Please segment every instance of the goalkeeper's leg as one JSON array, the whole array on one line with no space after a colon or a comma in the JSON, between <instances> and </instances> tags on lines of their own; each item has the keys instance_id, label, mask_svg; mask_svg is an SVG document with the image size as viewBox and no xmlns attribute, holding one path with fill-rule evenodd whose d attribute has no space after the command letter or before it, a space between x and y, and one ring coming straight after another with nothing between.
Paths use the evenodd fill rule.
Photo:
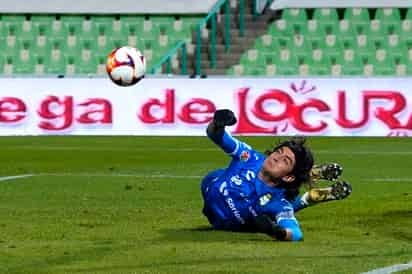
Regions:
<instances>
[{"instance_id":1,"label":"goalkeeper's leg","mask_svg":"<svg viewBox=\"0 0 412 274\"><path fill-rule=\"evenodd\" d=\"M348 182L342 181L338 181L328 187L322 188L314 188L310 190L303 195L302 198L306 198L309 204L311 204L328 201L345 199L347 197L351 194L352 190L352 186Z\"/></svg>"},{"instance_id":2,"label":"goalkeeper's leg","mask_svg":"<svg viewBox=\"0 0 412 274\"><path fill-rule=\"evenodd\" d=\"M307 207L318 203L336 200L341 200L347 198L352 192L352 187L350 183L343 181L338 181L328 187L322 188L315 188L311 189L303 194L302 196L297 198L293 203L293 205L295 212Z\"/></svg>"},{"instance_id":3,"label":"goalkeeper's leg","mask_svg":"<svg viewBox=\"0 0 412 274\"><path fill-rule=\"evenodd\" d=\"M311 175L311 180L315 182L319 180L325 180L334 181L338 179L341 174L342 174L343 170L342 166L336 163L326 163L328 164L314 165L310 173Z\"/></svg>"}]
</instances>

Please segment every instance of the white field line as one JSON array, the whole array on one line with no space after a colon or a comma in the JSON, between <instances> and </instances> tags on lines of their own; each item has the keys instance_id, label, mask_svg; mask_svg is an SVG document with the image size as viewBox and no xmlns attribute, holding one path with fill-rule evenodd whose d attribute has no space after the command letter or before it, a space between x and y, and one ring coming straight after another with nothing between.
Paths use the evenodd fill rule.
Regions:
<instances>
[{"instance_id":1,"label":"white field line","mask_svg":"<svg viewBox=\"0 0 412 274\"><path fill-rule=\"evenodd\" d=\"M0 177L0 181L14 180L17 179L31 177L35 175L31 174L24 174L22 175L10 176Z\"/></svg>"},{"instance_id":2,"label":"white field line","mask_svg":"<svg viewBox=\"0 0 412 274\"><path fill-rule=\"evenodd\" d=\"M207 174L201 175L184 175L162 174L134 173L89 173L81 172L77 173L73 172L65 172L61 173L48 173L26 174L18 175L14 176L10 176L0 177L0 181L4 181L30 177L37 176L43 176L66 177L124 177L156 179L197 179L202 178ZM412 178L406 177L402 177L398 178L363 178L359 181L366 182L412 182Z\"/></svg>"},{"instance_id":3,"label":"white field line","mask_svg":"<svg viewBox=\"0 0 412 274\"><path fill-rule=\"evenodd\" d=\"M38 174L34 174L34 176L45 176L68 177L133 177L138 178L161 179L194 179L203 178L206 174L204 176L196 175L184 175L162 174L136 174L106 173L40 173Z\"/></svg>"},{"instance_id":4,"label":"white field line","mask_svg":"<svg viewBox=\"0 0 412 274\"><path fill-rule=\"evenodd\" d=\"M8 146L1 149L14 150L48 150L53 151L60 150L65 151L65 150L96 151L125 151L129 152L138 151L156 151L179 152L192 152L215 151L220 151L220 149L216 147L206 148L195 148L191 147L181 148L164 148L154 147L150 148L146 147L131 147L117 148L115 147L111 148L107 146L103 145L100 147L94 147L72 146ZM362 151L324 150L316 150L315 153L318 154L346 155L408 155L412 155L412 151L372 151L366 150Z\"/></svg>"},{"instance_id":5,"label":"white field line","mask_svg":"<svg viewBox=\"0 0 412 274\"><path fill-rule=\"evenodd\" d=\"M360 273L363 274L387 274L401 271L406 270L412 268L412 260L411 262L403 264L392 265L392 266L376 269L366 272Z\"/></svg>"},{"instance_id":6,"label":"white field line","mask_svg":"<svg viewBox=\"0 0 412 274\"><path fill-rule=\"evenodd\" d=\"M366 178L361 180L364 181L382 182L412 182L412 177L405 177L401 178L375 178L368 179Z\"/></svg>"}]
</instances>

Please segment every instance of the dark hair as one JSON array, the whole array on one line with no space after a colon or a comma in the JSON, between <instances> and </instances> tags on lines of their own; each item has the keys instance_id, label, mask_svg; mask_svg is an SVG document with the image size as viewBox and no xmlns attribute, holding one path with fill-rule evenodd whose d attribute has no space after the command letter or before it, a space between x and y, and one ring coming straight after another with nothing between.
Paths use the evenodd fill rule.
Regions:
<instances>
[{"instance_id":1,"label":"dark hair","mask_svg":"<svg viewBox=\"0 0 412 274\"><path fill-rule=\"evenodd\" d=\"M292 183L282 184L287 189L287 193L288 199L294 199L299 193L299 189L303 183L307 182L310 183L310 172L313 166L314 162L314 158L312 153L310 149L304 145L307 140L303 137L294 137L290 139L279 143L273 149L265 151L265 155L269 155L275 151L282 147L288 147L294 153L295 159L295 164L293 169L290 174L294 175L295 179Z\"/></svg>"}]
</instances>

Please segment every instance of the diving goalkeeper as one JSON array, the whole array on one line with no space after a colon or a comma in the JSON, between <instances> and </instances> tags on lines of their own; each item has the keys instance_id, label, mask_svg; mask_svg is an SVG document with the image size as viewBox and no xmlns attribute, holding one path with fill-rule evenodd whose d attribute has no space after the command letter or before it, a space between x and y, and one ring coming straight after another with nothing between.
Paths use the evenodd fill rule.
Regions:
<instances>
[{"instance_id":1,"label":"diving goalkeeper","mask_svg":"<svg viewBox=\"0 0 412 274\"><path fill-rule=\"evenodd\" d=\"M336 180L340 175L343 169L337 164L330 164L315 166L312 152L306 147L304 138L294 138L282 142L264 155L254 150L247 144L238 140L225 131L225 126L235 125L236 121L234 113L226 109L215 111L213 121L208 125L207 132L208 137L225 152L230 155L232 159L228 167L210 172L202 181L201 188L204 204L203 213L208 219L213 228L222 230L258 232L267 234L276 239L287 241L298 241L303 239L303 234L295 215L297 211L320 202L343 199L350 195L352 189L349 183L337 181L330 188L313 188L299 197L299 190L303 183L319 179Z\"/></svg>"}]
</instances>

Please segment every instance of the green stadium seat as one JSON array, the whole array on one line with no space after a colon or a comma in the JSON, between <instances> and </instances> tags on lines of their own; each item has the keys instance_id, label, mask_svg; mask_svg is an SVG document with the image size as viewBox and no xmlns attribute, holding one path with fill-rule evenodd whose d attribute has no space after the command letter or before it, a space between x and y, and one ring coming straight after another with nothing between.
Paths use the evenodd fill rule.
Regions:
<instances>
[{"instance_id":1,"label":"green stadium seat","mask_svg":"<svg viewBox=\"0 0 412 274\"><path fill-rule=\"evenodd\" d=\"M133 36L139 35L143 32L144 24L144 17L140 16L122 15L120 18L121 29L120 31L126 35L135 35Z\"/></svg>"},{"instance_id":2,"label":"green stadium seat","mask_svg":"<svg viewBox=\"0 0 412 274\"><path fill-rule=\"evenodd\" d=\"M276 39L281 40L279 39L289 40L292 33L292 27L288 21L281 19L282 20L277 20L269 26L268 33L269 34Z\"/></svg>"},{"instance_id":3,"label":"green stadium seat","mask_svg":"<svg viewBox=\"0 0 412 274\"><path fill-rule=\"evenodd\" d=\"M302 33L305 37L308 40L314 42L312 41L317 41L322 40L325 35L325 29L321 27L318 20L312 19L313 20L308 20L307 25L301 28Z\"/></svg>"},{"instance_id":4,"label":"green stadium seat","mask_svg":"<svg viewBox=\"0 0 412 274\"><path fill-rule=\"evenodd\" d=\"M306 40L306 36L302 35L294 35L294 36L291 41L290 40L287 47L294 53L292 54L296 55L298 57L303 57L307 55L311 50L311 43L307 38Z\"/></svg>"},{"instance_id":5,"label":"green stadium seat","mask_svg":"<svg viewBox=\"0 0 412 274\"><path fill-rule=\"evenodd\" d=\"M2 74L4 71L5 60L4 56L0 55L0 73Z\"/></svg>"},{"instance_id":6,"label":"green stadium seat","mask_svg":"<svg viewBox=\"0 0 412 274\"><path fill-rule=\"evenodd\" d=\"M3 15L1 19L2 24L8 29L13 31L15 33L19 33L23 31L21 30L29 31L31 30L31 26L30 21L26 21L26 16L24 15L14 15L6 14L8 15Z\"/></svg>"},{"instance_id":7,"label":"green stadium seat","mask_svg":"<svg viewBox=\"0 0 412 274\"><path fill-rule=\"evenodd\" d=\"M97 58L96 58L93 56L86 60L82 59L76 59L74 60L75 72L77 74L96 74L98 65Z\"/></svg>"},{"instance_id":8,"label":"green stadium seat","mask_svg":"<svg viewBox=\"0 0 412 274\"><path fill-rule=\"evenodd\" d=\"M6 25L10 23L17 24L21 24L26 20L26 16L25 15L13 14L3 14L1 17L1 19L2 23Z\"/></svg>"},{"instance_id":9,"label":"green stadium seat","mask_svg":"<svg viewBox=\"0 0 412 274\"><path fill-rule=\"evenodd\" d=\"M412 75L412 62L408 62L406 65L406 74L410 76Z\"/></svg>"},{"instance_id":10,"label":"green stadium seat","mask_svg":"<svg viewBox=\"0 0 412 274\"><path fill-rule=\"evenodd\" d=\"M32 53L37 57L45 57L50 55L51 53L52 48L53 44L51 43L45 43L44 45L40 45L36 43L32 46Z\"/></svg>"},{"instance_id":11,"label":"green stadium seat","mask_svg":"<svg viewBox=\"0 0 412 274\"><path fill-rule=\"evenodd\" d=\"M44 75L45 73L45 58L43 57L37 57L36 55L35 59L34 74L37 75Z\"/></svg>"},{"instance_id":12,"label":"green stadium seat","mask_svg":"<svg viewBox=\"0 0 412 274\"><path fill-rule=\"evenodd\" d=\"M116 19L115 16L107 15L92 15L94 16L90 16L90 22L92 26L97 26L95 27L103 26L109 31L113 31L114 29ZM120 27L120 23L119 21L119 25ZM117 29L120 30L120 29L121 28Z\"/></svg>"},{"instance_id":13,"label":"green stadium seat","mask_svg":"<svg viewBox=\"0 0 412 274\"><path fill-rule=\"evenodd\" d=\"M52 42L55 41L63 42L67 42L68 30L68 29L60 20L56 20L52 25L50 28L44 28L45 34L48 40Z\"/></svg>"},{"instance_id":14,"label":"green stadium seat","mask_svg":"<svg viewBox=\"0 0 412 274\"><path fill-rule=\"evenodd\" d=\"M347 46L352 46L355 44L356 40L356 33L353 26L352 22L348 20L341 20L336 34L342 42L342 44L349 45Z\"/></svg>"},{"instance_id":15,"label":"green stadium seat","mask_svg":"<svg viewBox=\"0 0 412 274\"><path fill-rule=\"evenodd\" d=\"M373 74L376 75L388 76L389 75L396 75L395 64L393 57L384 49L381 49L376 51L375 59L371 60L370 64L373 65Z\"/></svg>"},{"instance_id":16,"label":"green stadium seat","mask_svg":"<svg viewBox=\"0 0 412 274\"><path fill-rule=\"evenodd\" d=\"M56 19L56 16L52 15L32 15L30 21L31 19L32 25L36 27L40 26L51 27Z\"/></svg>"},{"instance_id":17,"label":"green stadium seat","mask_svg":"<svg viewBox=\"0 0 412 274\"><path fill-rule=\"evenodd\" d=\"M258 76L263 75L267 72L266 71L264 68L255 66L248 66L250 67L245 67L244 75L254 76Z\"/></svg>"},{"instance_id":18,"label":"green stadium seat","mask_svg":"<svg viewBox=\"0 0 412 274\"><path fill-rule=\"evenodd\" d=\"M405 43L411 43L412 45L412 19L404 19L406 20L402 21L401 27L400 38L401 42ZM412 17L412 13L410 13L411 15Z\"/></svg>"},{"instance_id":19,"label":"green stadium seat","mask_svg":"<svg viewBox=\"0 0 412 274\"><path fill-rule=\"evenodd\" d=\"M14 61L13 72L15 74L31 74L35 72L35 64L36 64L34 56L29 53L31 52L26 51L26 52L18 54L18 55L14 57L15 63Z\"/></svg>"},{"instance_id":20,"label":"green stadium seat","mask_svg":"<svg viewBox=\"0 0 412 274\"><path fill-rule=\"evenodd\" d=\"M369 40L367 35L362 34L357 36L357 46L356 51L363 61L366 62L371 58L373 57L375 50L375 44L373 43L374 42Z\"/></svg>"},{"instance_id":21,"label":"green stadium seat","mask_svg":"<svg viewBox=\"0 0 412 274\"><path fill-rule=\"evenodd\" d=\"M239 76L244 75L244 69L243 65L235 65L231 67L230 67L227 72L230 75Z\"/></svg>"},{"instance_id":22,"label":"green stadium seat","mask_svg":"<svg viewBox=\"0 0 412 274\"><path fill-rule=\"evenodd\" d=\"M328 8L317 8L319 9L315 9L313 17L318 23L320 28L324 30L328 30L329 34L334 32L338 26L339 22L339 20L338 15L336 9Z\"/></svg>"},{"instance_id":23,"label":"green stadium seat","mask_svg":"<svg viewBox=\"0 0 412 274\"><path fill-rule=\"evenodd\" d=\"M126 37L112 37L108 39L110 40L112 45L112 49L117 48L128 45L128 38Z\"/></svg>"},{"instance_id":24,"label":"green stadium seat","mask_svg":"<svg viewBox=\"0 0 412 274\"><path fill-rule=\"evenodd\" d=\"M183 23L183 28L186 30L190 32L194 30L195 30L196 26L197 27L201 20L199 17L185 16L183 16L180 18Z\"/></svg>"},{"instance_id":25,"label":"green stadium seat","mask_svg":"<svg viewBox=\"0 0 412 274\"><path fill-rule=\"evenodd\" d=\"M400 24L401 20L400 12L398 8L378 8L375 15L375 19L379 20L383 26L398 25Z\"/></svg>"},{"instance_id":26,"label":"green stadium seat","mask_svg":"<svg viewBox=\"0 0 412 274\"><path fill-rule=\"evenodd\" d=\"M62 24L68 27L72 26L75 28L81 30L79 29L83 28L83 23L86 19L86 16L82 15L61 15L60 18L60 22L61 20Z\"/></svg>"},{"instance_id":27,"label":"green stadium seat","mask_svg":"<svg viewBox=\"0 0 412 274\"><path fill-rule=\"evenodd\" d=\"M264 54L271 55L275 55L279 52L280 48L278 40L274 39L271 35L265 34L258 38L255 42L255 47L256 49Z\"/></svg>"},{"instance_id":28,"label":"green stadium seat","mask_svg":"<svg viewBox=\"0 0 412 274\"><path fill-rule=\"evenodd\" d=\"M299 71L300 75L325 75L330 74L329 68L330 66L330 61L327 56L326 57L322 49L316 49L312 51L307 55L307 56L299 58Z\"/></svg>"},{"instance_id":29,"label":"green stadium seat","mask_svg":"<svg viewBox=\"0 0 412 274\"><path fill-rule=\"evenodd\" d=\"M79 43L73 44L75 45L71 45L67 43L62 45L62 52L64 56L69 57L77 58L81 56L81 47Z\"/></svg>"},{"instance_id":30,"label":"green stadium seat","mask_svg":"<svg viewBox=\"0 0 412 274\"><path fill-rule=\"evenodd\" d=\"M51 74L64 75L66 72L66 64L65 59L61 53L58 59L56 56L55 58L49 57L51 58L45 58L44 72L47 74Z\"/></svg>"},{"instance_id":31,"label":"green stadium seat","mask_svg":"<svg viewBox=\"0 0 412 274\"><path fill-rule=\"evenodd\" d=\"M65 34L67 43L69 44L73 43L77 43L82 34L83 30L83 21L85 20L85 16L75 15L72 16L68 15L62 15L61 18L62 28L65 29Z\"/></svg>"},{"instance_id":32,"label":"green stadium seat","mask_svg":"<svg viewBox=\"0 0 412 274\"><path fill-rule=\"evenodd\" d=\"M96 56L97 64L97 70L96 74L99 75L106 75L106 68L107 56Z\"/></svg>"},{"instance_id":33,"label":"green stadium seat","mask_svg":"<svg viewBox=\"0 0 412 274\"><path fill-rule=\"evenodd\" d=\"M14 72L14 67L17 62L15 55L6 55L8 56L4 56L5 60L4 68L3 69L3 73L7 75L12 75Z\"/></svg>"},{"instance_id":34,"label":"green stadium seat","mask_svg":"<svg viewBox=\"0 0 412 274\"><path fill-rule=\"evenodd\" d=\"M266 68L266 72L265 75L268 76L273 76L277 75L277 73L276 68L277 68L275 64L267 64Z\"/></svg>"},{"instance_id":35,"label":"green stadium seat","mask_svg":"<svg viewBox=\"0 0 412 274\"><path fill-rule=\"evenodd\" d=\"M186 26L185 23L182 19L179 19L179 20L172 21L174 22L169 26L167 26L166 32L169 37L176 42L182 40L190 43L191 41L191 35L193 28L194 30L194 25L190 26L188 21Z\"/></svg>"},{"instance_id":36,"label":"green stadium seat","mask_svg":"<svg viewBox=\"0 0 412 274\"><path fill-rule=\"evenodd\" d=\"M230 67L226 70L226 74L229 75L233 75L231 76L235 75L234 67L232 67L234 66Z\"/></svg>"},{"instance_id":37,"label":"green stadium seat","mask_svg":"<svg viewBox=\"0 0 412 274\"><path fill-rule=\"evenodd\" d=\"M171 39L170 38L168 35L160 35L156 41L153 41L155 42L151 44L151 47L155 54L165 54L168 50L175 46L175 41Z\"/></svg>"},{"instance_id":38,"label":"green stadium seat","mask_svg":"<svg viewBox=\"0 0 412 274\"><path fill-rule=\"evenodd\" d=\"M371 22L370 20L370 25L368 29L366 29L366 34L368 38L368 40L374 43L376 42L380 42L384 41L387 36L387 34L384 29L380 20L372 20Z\"/></svg>"},{"instance_id":39,"label":"green stadium seat","mask_svg":"<svg viewBox=\"0 0 412 274\"><path fill-rule=\"evenodd\" d=\"M342 74L345 75L362 75L363 73L363 63L360 57L352 50L345 50L343 58L341 61L342 69Z\"/></svg>"},{"instance_id":40,"label":"green stadium seat","mask_svg":"<svg viewBox=\"0 0 412 274\"><path fill-rule=\"evenodd\" d=\"M56 19L55 16L39 15L33 15L31 18L32 25L34 33L37 36L48 36L52 31L53 25Z\"/></svg>"},{"instance_id":41,"label":"green stadium seat","mask_svg":"<svg viewBox=\"0 0 412 274\"><path fill-rule=\"evenodd\" d=\"M292 26L295 25L306 25L308 19L307 14L305 9L289 8L285 9L284 9L282 13L282 19L289 23L288 24Z\"/></svg>"},{"instance_id":42,"label":"green stadium seat","mask_svg":"<svg viewBox=\"0 0 412 274\"><path fill-rule=\"evenodd\" d=\"M18 55L19 49L21 47L17 45L19 44L18 42L11 46L8 46L7 43L2 45L0 45L1 55L6 56L14 56Z\"/></svg>"},{"instance_id":43,"label":"green stadium seat","mask_svg":"<svg viewBox=\"0 0 412 274\"><path fill-rule=\"evenodd\" d=\"M77 73L77 69L75 64L76 62L76 58L72 56L66 56L65 59L65 66L64 73L70 76L75 75Z\"/></svg>"},{"instance_id":44,"label":"green stadium seat","mask_svg":"<svg viewBox=\"0 0 412 274\"><path fill-rule=\"evenodd\" d=\"M327 35L324 39L320 41L320 46L318 46L312 43L312 48L315 49L319 49L323 50L323 52L324 56L330 60L332 58L336 58L340 55L341 55L344 49L342 42L337 35Z\"/></svg>"},{"instance_id":45,"label":"green stadium seat","mask_svg":"<svg viewBox=\"0 0 412 274\"><path fill-rule=\"evenodd\" d=\"M262 52L256 49L251 49L247 51L240 57L239 63L245 67L245 68L249 66L254 66L265 65L266 63L265 55L262 54Z\"/></svg>"},{"instance_id":46,"label":"green stadium seat","mask_svg":"<svg viewBox=\"0 0 412 274\"><path fill-rule=\"evenodd\" d=\"M279 58L274 61L274 65L276 66L276 70L278 75L297 75L298 73L298 64L296 56L292 54L290 50L286 49L282 49L280 53L280 58Z\"/></svg>"},{"instance_id":47,"label":"green stadium seat","mask_svg":"<svg viewBox=\"0 0 412 274\"><path fill-rule=\"evenodd\" d=\"M173 28L173 27L175 20L176 19L170 16L150 16L150 19L154 27L158 29L163 34L169 33L168 32L168 30Z\"/></svg>"},{"instance_id":48,"label":"green stadium seat","mask_svg":"<svg viewBox=\"0 0 412 274\"><path fill-rule=\"evenodd\" d=\"M392 45L390 41L392 40L390 36L388 39L389 40L388 45L386 48L388 52L392 55L395 60L399 60L404 58L408 59L408 51L407 47L403 44L399 42L398 44L394 45Z\"/></svg>"},{"instance_id":49,"label":"green stadium seat","mask_svg":"<svg viewBox=\"0 0 412 274\"><path fill-rule=\"evenodd\" d=\"M363 30L369 26L370 21L370 17L369 12L367 8L346 8L344 14L344 19L350 21L353 26L355 31L358 33L363 33Z\"/></svg>"},{"instance_id":50,"label":"green stadium seat","mask_svg":"<svg viewBox=\"0 0 412 274\"><path fill-rule=\"evenodd\" d=\"M9 35L16 36L16 39L21 40L29 41L35 39L34 33L33 31L32 22L28 20L26 20L26 16L20 15L4 15L2 18L2 23L6 29L6 31Z\"/></svg>"}]
</instances>

